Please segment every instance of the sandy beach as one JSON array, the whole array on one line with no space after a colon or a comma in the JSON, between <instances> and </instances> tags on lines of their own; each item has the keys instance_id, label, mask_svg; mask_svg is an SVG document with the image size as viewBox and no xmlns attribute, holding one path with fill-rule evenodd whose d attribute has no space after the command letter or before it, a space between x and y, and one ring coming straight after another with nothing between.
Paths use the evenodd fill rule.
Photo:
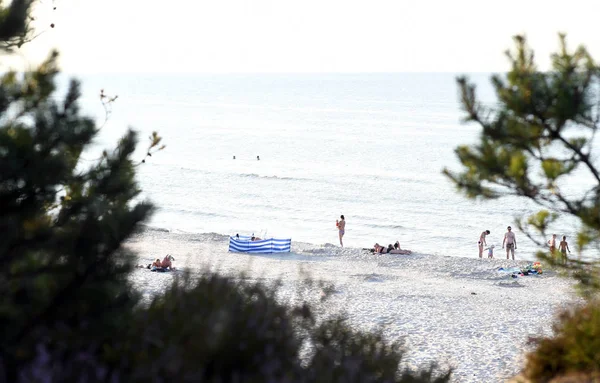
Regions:
<instances>
[{"instance_id":1,"label":"sandy beach","mask_svg":"<svg viewBox=\"0 0 600 383\"><path fill-rule=\"evenodd\" d=\"M304 299L318 303L324 291L316 285L308 286L302 282L308 277L334 286L333 294L320 307L322 315L345 314L356 328L367 330L382 328L389 340L403 340L409 351L403 363L411 367L425 367L436 360L441 366L455 368L453 382L502 382L520 372L530 336L550 335L552 319L559 309L575 304L578 300L572 289L572 282L559 276L553 270L545 270L542 275L520 276L516 278L497 269L527 265L529 261L515 261L436 256L416 253L412 255L374 255L359 249L341 248L328 244L321 246L303 243L292 243L292 253L264 255L251 255L227 252L228 237L218 234L181 234L150 230L131 238L127 245L138 253L140 265L169 253L176 258L175 265L181 269L188 268L193 274L209 269L230 275L245 273L251 278L261 278L267 282L282 280L281 299L288 302ZM148 298L159 292L173 280L174 274L138 269L132 275L135 284Z\"/></svg>"}]
</instances>

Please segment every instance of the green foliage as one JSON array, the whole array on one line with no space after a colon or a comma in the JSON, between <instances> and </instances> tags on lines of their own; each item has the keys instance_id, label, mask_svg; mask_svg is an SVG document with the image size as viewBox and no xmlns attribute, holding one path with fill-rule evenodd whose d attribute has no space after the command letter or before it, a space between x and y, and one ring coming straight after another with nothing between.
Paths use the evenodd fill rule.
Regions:
<instances>
[{"instance_id":1,"label":"green foliage","mask_svg":"<svg viewBox=\"0 0 600 383\"><path fill-rule=\"evenodd\" d=\"M35 0L11 0L9 7L4 7L4 1L0 1L0 48L9 51L15 47L19 47L24 43L30 40L32 30L29 24L30 20L30 9Z\"/></svg>"},{"instance_id":2,"label":"green foliage","mask_svg":"<svg viewBox=\"0 0 600 383\"><path fill-rule=\"evenodd\" d=\"M454 173L445 168L444 173L469 197L497 198L506 195L514 195L529 199L540 206L540 210L529 217L519 219L518 227L530 238L544 248L547 228L563 213L576 218L582 224L576 239L576 249L581 257L568 259L557 258L545 251L538 251L537 256L547 264L555 267L579 281L578 288L582 296L588 299L587 305L563 313L554 326L555 336L537 340L535 350L529 353L523 375L532 382L567 381L595 381L600 375L600 304L597 299L600 288L598 260L587 261L584 256L587 250L598 250L600 246L600 178L593 145L600 119L600 70L583 46L572 52L567 49L565 36L560 35L560 51L552 56L552 69L547 72L539 72L534 61L534 56L523 37L516 36L516 51L507 53L512 68L503 79L499 74L491 79L499 103L493 108L486 107L476 100L475 87L463 77L458 79L466 122L474 122L482 127L480 143L472 147L461 146L455 150L465 170L461 173ZM562 187L576 177L587 177L592 186L578 195L563 192Z\"/></svg>"},{"instance_id":3,"label":"green foliage","mask_svg":"<svg viewBox=\"0 0 600 383\"><path fill-rule=\"evenodd\" d=\"M15 381L18 371L32 359L40 348L60 350L56 353L78 353L82 348L97 347L110 340L110 334L119 328L137 301L137 296L126 279L132 267L132 255L121 247L123 241L149 213L153 207L145 202L132 206L131 201L139 192L134 179L134 167L130 158L135 148L136 134L130 131L123 137L114 151L87 169L76 170L81 153L92 141L97 131L92 120L78 115L79 84L73 80L63 101L53 101L57 54L53 53L36 71L21 76L11 72L3 76L0 86L0 113L3 117L0 132L0 228L3 238L0 248L0 258L5 266L0 269L0 293L3 298L0 302L0 353L5 361L5 370L10 381Z\"/></svg>"},{"instance_id":4,"label":"green foliage","mask_svg":"<svg viewBox=\"0 0 600 383\"><path fill-rule=\"evenodd\" d=\"M583 46L572 52L567 49L565 36L560 34L560 50L552 56L552 69L547 72L538 71L533 52L528 46L524 37L515 37L516 49L506 53L512 68L506 75L494 75L492 81L498 102L493 108L478 102L474 86L464 76L458 79L466 122L475 123L482 127L480 141L477 145L457 147L456 153L465 170L461 172L443 171L469 198L497 198L508 195L522 196L538 204L541 210L530 217L519 217L519 227L540 246L545 245L546 229L561 213L577 218L581 224L576 249L580 259L589 259L586 252L600 250L600 173L597 167L594 140L600 122L600 70ZM564 187L577 177L586 177L592 186L578 195L562 191ZM579 281L586 296L594 293L598 273L591 272ZM567 266L576 271L585 264L572 259ZM598 260L594 259L585 267L598 268Z\"/></svg>"},{"instance_id":5,"label":"green foliage","mask_svg":"<svg viewBox=\"0 0 600 383\"><path fill-rule=\"evenodd\" d=\"M594 301L582 306L563 312L560 318L553 326L554 336L534 340L537 346L534 352L528 354L524 374L529 379L534 382L546 382L557 376L569 375L577 372L594 373L600 373L600 329L600 302Z\"/></svg>"}]
</instances>

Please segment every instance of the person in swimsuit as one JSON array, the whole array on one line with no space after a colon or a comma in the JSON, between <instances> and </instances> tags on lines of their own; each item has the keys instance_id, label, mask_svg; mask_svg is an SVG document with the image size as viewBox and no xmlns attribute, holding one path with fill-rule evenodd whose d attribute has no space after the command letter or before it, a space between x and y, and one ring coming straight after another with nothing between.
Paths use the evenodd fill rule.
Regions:
<instances>
[{"instance_id":1,"label":"person in swimsuit","mask_svg":"<svg viewBox=\"0 0 600 383\"><path fill-rule=\"evenodd\" d=\"M508 226L507 229L507 233L505 233L502 246L504 249L506 245L506 251L507 259L509 259L509 252L512 252L512 258L514 261L514 251L515 251L517 247L516 238L515 234L513 233L510 226Z\"/></svg>"},{"instance_id":2,"label":"person in swimsuit","mask_svg":"<svg viewBox=\"0 0 600 383\"><path fill-rule=\"evenodd\" d=\"M400 241L396 241L396 242L394 245L392 250L387 253L394 254L402 254L404 255L413 253L411 252L413 251L406 249L401 249L399 242Z\"/></svg>"},{"instance_id":3,"label":"person in swimsuit","mask_svg":"<svg viewBox=\"0 0 600 383\"><path fill-rule=\"evenodd\" d=\"M170 255L166 255L162 262L161 262L159 267L161 267L165 269L169 268L173 268L172 263L175 259Z\"/></svg>"},{"instance_id":4,"label":"person in swimsuit","mask_svg":"<svg viewBox=\"0 0 600 383\"><path fill-rule=\"evenodd\" d=\"M375 243L374 248L374 253L381 254L385 254L389 251L388 250L386 247L382 246L377 243Z\"/></svg>"},{"instance_id":5,"label":"person in swimsuit","mask_svg":"<svg viewBox=\"0 0 600 383\"><path fill-rule=\"evenodd\" d=\"M486 240L486 236L490 234L490 230L486 230L481 233L478 243L479 254L479 258L483 258L482 257L484 246L487 246Z\"/></svg>"},{"instance_id":6,"label":"person in swimsuit","mask_svg":"<svg viewBox=\"0 0 600 383\"><path fill-rule=\"evenodd\" d=\"M343 237L345 233L345 224L346 224L344 215L342 215L340 216L340 220L337 224L339 232L339 239L341 247L343 247Z\"/></svg>"},{"instance_id":7,"label":"person in swimsuit","mask_svg":"<svg viewBox=\"0 0 600 383\"><path fill-rule=\"evenodd\" d=\"M492 245L490 247L485 250L488 250L488 257L489 259L493 259L493 250L495 247L496 246Z\"/></svg>"},{"instance_id":8,"label":"person in swimsuit","mask_svg":"<svg viewBox=\"0 0 600 383\"><path fill-rule=\"evenodd\" d=\"M562 240L559 244L559 248L562 256L562 260L566 262L567 258L567 249L570 255L570 253L571 253L566 240L566 236L564 236L563 235Z\"/></svg>"},{"instance_id":9,"label":"person in swimsuit","mask_svg":"<svg viewBox=\"0 0 600 383\"><path fill-rule=\"evenodd\" d=\"M555 257L556 253L556 234L552 234L552 238L547 242L549 245L551 254L553 258Z\"/></svg>"}]
</instances>

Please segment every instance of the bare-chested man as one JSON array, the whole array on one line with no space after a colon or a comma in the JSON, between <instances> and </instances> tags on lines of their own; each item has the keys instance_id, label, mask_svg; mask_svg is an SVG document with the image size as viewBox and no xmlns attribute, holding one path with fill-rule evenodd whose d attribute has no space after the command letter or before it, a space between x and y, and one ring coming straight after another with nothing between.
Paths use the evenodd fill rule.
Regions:
<instances>
[{"instance_id":1,"label":"bare-chested man","mask_svg":"<svg viewBox=\"0 0 600 383\"><path fill-rule=\"evenodd\" d=\"M564 236L563 235L562 240L559 245L559 247L562 257L562 261L565 262L566 262L567 258L567 249L570 255L570 253L571 253L566 240L566 236Z\"/></svg>"},{"instance_id":2,"label":"bare-chested man","mask_svg":"<svg viewBox=\"0 0 600 383\"><path fill-rule=\"evenodd\" d=\"M507 229L508 231L505 233L502 247L504 248L506 245L506 251L507 259L509 259L509 250L512 254L512 258L514 261L514 251L516 250L517 246L515 234L512 231L510 226L508 226Z\"/></svg>"},{"instance_id":3,"label":"bare-chested man","mask_svg":"<svg viewBox=\"0 0 600 383\"><path fill-rule=\"evenodd\" d=\"M345 224L346 224L345 220L344 215L341 215L340 218L341 219L337 224L339 232L339 239L341 247L343 247L343 240L342 240L345 233Z\"/></svg>"},{"instance_id":4,"label":"bare-chested man","mask_svg":"<svg viewBox=\"0 0 600 383\"><path fill-rule=\"evenodd\" d=\"M479 258L483 258L482 257L484 246L487 246L486 240L486 236L491 233L490 232L489 230L486 230L481 233L478 243L479 253Z\"/></svg>"}]
</instances>

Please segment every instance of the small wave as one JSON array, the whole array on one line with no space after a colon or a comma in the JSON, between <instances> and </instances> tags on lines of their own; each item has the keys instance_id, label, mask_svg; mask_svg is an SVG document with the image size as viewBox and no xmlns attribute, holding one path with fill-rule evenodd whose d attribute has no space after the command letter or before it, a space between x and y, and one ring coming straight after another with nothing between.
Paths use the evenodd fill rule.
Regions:
<instances>
[{"instance_id":1,"label":"small wave","mask_svg":"<svg viewBox=\"0 0 600 383\"><path fill-rule=\"evenodd\" d=\"M223 234L212 232L210 233L202 233L198 235L195 235L194 240L202 242L207 241L213 241L218 242L227 241L231 235L227 234Z\"/></svg>"},{"instance_id":2,"label":"small wave","mask_svg":"<svg viewBox=\"0 0 600 383\"><path fill-rule=\"evenodd\" d=\"M229 215L220 214L213 212L209 212L187 209L183 208L165 207L163 206L158 208L159 211L180 214L187 214L195 216L206 217L214 217L229 218Z\"/></svg>"},{"instance_id":3,"label":"small wave","mask_svg":"<svg viewBox=\"0 0 600 383\"><path fill-rule=\"evenodd\" d=\"M308 181L313 180L309 178L295 177L280 176L274 175L269 176L267 175L261 175L253 173L243 173L238 175L241 177L246 178L255 178L266 179L281 180L302 181Z\"/></svg>"},{"instance_id":4,"label":"small wave","mask_svg":"<svg viewBox=\"0 0 600 383\"><path fill-rule=\"evenodd\" d=\"M172 231L171 230L167 228L161 227L152 226L147 224L141 223L139 225L141 231L154 232L163 232L167 233Z\"/></svg>"},{"instance_id":5,"label":"small wave","mask_svg":"<svg viewBox=\"0 0 600 383\"><path fill-rule=\"evenodd\" d=\"M365 226L372 228L377 228L377 229L381 228L390 229L405 229L405 227L401 225L395 225L377 224L371 223L373 224L365 224Z\"/></svg>"}]
</instances>

